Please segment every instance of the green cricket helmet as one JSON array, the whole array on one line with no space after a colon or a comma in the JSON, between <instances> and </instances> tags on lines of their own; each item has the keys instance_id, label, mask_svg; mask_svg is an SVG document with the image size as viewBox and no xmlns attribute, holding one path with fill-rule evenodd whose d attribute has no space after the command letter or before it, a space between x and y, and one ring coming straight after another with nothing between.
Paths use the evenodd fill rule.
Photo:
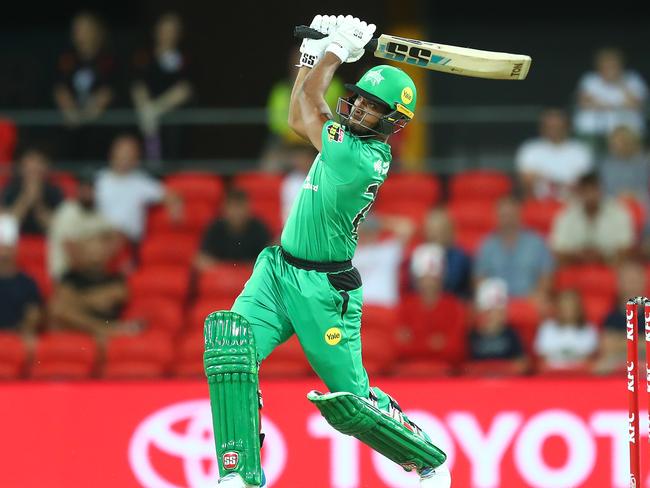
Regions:
<instances>
[{"instance_id":1,"label":"green cricket helmet","mask_svg":"<svg viewBox=\"0 0 650 488\"><path fill-rule=\"evenodd\" d=\"M402 129L414 116L417 94L415 85L409 75L400 69L389 65L380 65L372 68L365 73L356 84L345 84L347 89L354 93L354 96L346 100L339 100L339 106L336 111L340 116L347 120L356 96L361 96L388 108L389 112L382 117L376 127L372 128L364 126L368 130L381 135L390 135ZM341 109L342 102L348 104L348 112L346 115Z\"/></svg>"}]
</instances>

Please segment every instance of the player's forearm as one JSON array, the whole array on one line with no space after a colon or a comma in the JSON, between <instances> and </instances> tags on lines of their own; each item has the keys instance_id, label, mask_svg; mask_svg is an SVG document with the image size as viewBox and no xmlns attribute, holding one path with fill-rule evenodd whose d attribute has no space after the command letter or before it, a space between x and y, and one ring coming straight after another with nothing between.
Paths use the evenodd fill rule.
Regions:
<instances>
[{"instance_id":1,"label":"player's forearm","mask_svg":"<svg viewBox=\"0 0 650 488\"><path fill-rule=\"evenodd\" d=\"M325 94L329 86L336 71L342 62L337 56L330 52L326 52L320 61L307 75L299 93L299 100L302 110L304 120L306 111L310 111L325 115L331 119L331 111L325 99Z\"/></svg>"},{"instance_id":2,"label":"player's forearm","mask_svg":"<svg viewBox=\"0 0 650 488\"><path fill-rule=\"evenodd\" d=\"M303 84L306 77L312 69L303 66L299 70L293 85L290 100L288 120L289 126L299 135L304 136L304 126L302 122L302 116L300 107L297 100L298 99L298 95L302 90Z\"/></svg>"}]
</instances>

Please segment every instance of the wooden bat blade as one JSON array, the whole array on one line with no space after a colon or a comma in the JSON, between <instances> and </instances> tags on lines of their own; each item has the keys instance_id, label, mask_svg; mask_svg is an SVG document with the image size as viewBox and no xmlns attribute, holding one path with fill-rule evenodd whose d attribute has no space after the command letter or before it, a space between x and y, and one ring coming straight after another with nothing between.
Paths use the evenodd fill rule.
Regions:
<instances>
[{"instance_id":1,"label":"wooden bat blade","mask_svg":"<svg viewBox=\"0 0 650 488\"><path fill-rule=\"evenodd\" d=\"M374 55L379 58L405 63L431 70L445 72L458 75L490 79L511 80L522 80L526 78L532 61L530 57L526 55L504 53L452 46L398 37L384 34L379 37Z\"/></svg>"}]
</instances>

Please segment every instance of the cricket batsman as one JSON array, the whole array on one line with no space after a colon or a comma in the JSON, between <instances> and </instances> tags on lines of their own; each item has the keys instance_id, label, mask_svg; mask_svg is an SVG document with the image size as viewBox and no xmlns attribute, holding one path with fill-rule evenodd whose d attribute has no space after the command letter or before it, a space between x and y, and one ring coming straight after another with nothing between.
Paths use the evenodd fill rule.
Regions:
<instances>
[{"instance_id":1,"label":"cricket batsman","mask_svg":"<svg viewBox=\"0 0 650 488\"><path fill-rule=\"evenodd\" d=\"M418 474L421 488L450 488L450 472L444 464L446 456L416 424L404 415L396 400L376 387L371 387L362 363L361 330L362 286L360 275L351 262L356 248L358 227L372 206L389 171L391 159L390 136L402 128L413 118L416 104L416 88L410 77L398 68L381 64L367 71L355 85L345 85L354 95L337 103L339 122L335 122L323 96L340 64L359 61L376 27L351 16L315 16L310 26L327 36L321 40L303 40L298 73L290 99L289 126L319 151L284 227L280 246L267 247L259 254L252 275L230 311L217 311L206 317L204 366L208 380L221 488L260 488L266 484L261 464L260 395L258 377L259 364L278 346L296 334L310 364L330 392L310 391L307 396L334 429L356 438L403 467ZM305 482L301 488L311 487L310 479Z\"/></svg>"}]
</instances>

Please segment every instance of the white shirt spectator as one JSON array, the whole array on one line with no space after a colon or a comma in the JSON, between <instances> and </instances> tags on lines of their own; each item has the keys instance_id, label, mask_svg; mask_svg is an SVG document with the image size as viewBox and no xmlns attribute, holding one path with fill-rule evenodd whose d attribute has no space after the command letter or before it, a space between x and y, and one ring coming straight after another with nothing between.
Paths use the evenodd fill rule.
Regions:
<instances>
[{"instance_id":1,"label":"white shirt spectator","mask_svg":"<svg viewBox=\"0 0 650 488\"><path fill-rule=\"evenodd\" d=\"M359 245L353 259L353 263L360 273L363 284L363 299L365 304L377 305L389 307L397 305L399 297L399 271L403 256L403 245L399 239L389 239L366 245Z\"/></svg>"},{"instance_id":2,"label":"white shirt spectator","mask_svg":"<svg viewBox=\"0 0 650 488\"><path fill-rule=\"evenodd\" d=\"M570 187L583 175L589 172L593 165L593 156L588 146L580 141L568 139L558 144L543 138L537 138L524 143L517 152L515 160L518 172L535 174L538 178L533 191L538 198L546 198L550 197L565 198Z\"/></svg>"},{"instance_id":3,"label":"white shirt spectator","mask_svg":"<svg viewBox=\"0 0 650 488\"><path fill-rule=\"evenodd\" d=\"M534 347L536 353L545 359L550 366L557 367L565 367L587 359L596 352L598 345L598 334L596 328L589 323L583 326L571 325L560 325L554 320L546 320L541 324L536 337Z\"/></svg>"},{"instance_id":4,"label":"white shirt spectator","mask_svg":"<svg viewBox=\"0 0 650 488\"><path fill-rule=\"evenodd\" d=\"M586 135L606 135L619 125L627 125L642 134L645 130L645 123L642 109L636 110L625 107L626 90L641 101L642 108L647 95L647 85L641 76L633 71L626 71L622 76L622 81L618 83L608 82L596 72L591 72L584 75L579 83L578 90L580 94L585 94L598 103L612 107L608 109L578 109L575 114L574 125L577 132Z\"/></svg>"},{"instance_id":5,"label":"white shirt spectator","mask_svg":"<svg viewBox=\"0 0 650 488\"><path fill-rule=\"evenodd\" d=\"M134 170L124 174L117 174L106 168L99 173L96 183L96 198L98 209L114 227L134 241L139 241L143 234L145 229L147 209L149 205L161 202L165 194L165 190L162 184L155 179L140 170Z\"/></svg>"}]
</instances>

